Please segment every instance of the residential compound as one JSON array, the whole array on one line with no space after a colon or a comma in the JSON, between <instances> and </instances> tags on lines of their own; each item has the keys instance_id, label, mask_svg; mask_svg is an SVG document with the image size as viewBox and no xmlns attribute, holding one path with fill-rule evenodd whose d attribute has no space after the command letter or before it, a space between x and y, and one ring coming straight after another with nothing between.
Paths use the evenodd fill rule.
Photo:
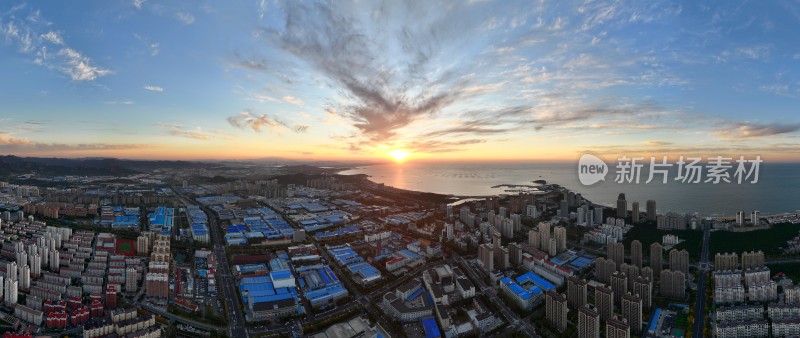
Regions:
<instances>
[{"instance_id":1,"label":"residential compound","mask_svg":"<svg viewBox=\"0 0 800 338\"><path fill-rule=\"evenodd\" d=\"M557 186L543 185L538 195L525 192L448 204L448 199L428 203L420 196L363 179L323 174L303 178L210 182L205 170L140 177L130 189L109 184L83 190L14 188L26 195L7 199L23 203L18 210L1 213L0 294L8 319L49 332L76 330L88 337L199 335L256 336L274 332L281 336L304 335L332 337L345 330L392 337L392 332L433 337L488 336L519 333L529 336L628 337L681 336L696 283L698 266L684 247L685 237L671 233L651 241L627 238L637 226L661 227L668 232L697 227L696 218L677 214L655 214L655 201L648 201L643 211L639 202L616 196L624 212L592 203L579 194ZM800 302L800 287L774 279L762 252L718 255L713 258L715 271L709 274L714 303L713 332L720 337L796 335ZM331 317L341 321L331 327Z\"/></svg>"},{"instance_id":2,"label":"residential compound","mask_svg":"<svg viewBox=\"0 0 800 338\"><path fill-rule=\"evenodd\" d=\"M783 299L779 299L777 283L773 280L770 269L764 266L764 253L759 252L745 252L740 256L734 253L719 254L715 255L715 298L718 306L715 312L715 332L718 337L742 337L746 336L759 337L771 334L776 337L790 337L800 335L800 304L797 300L798 285L783 284ZM766 310L763 303L767 303Z\"/></svg>"},{"instance_id":3,"label":"residential compound","mask_svg":"<svg viewBox=\"0 0 800 338\"><path fill-rule=\"evenodd\" d=\"M122 335L131 334L137 337L157 337L161 335L160 327L156 326L152 316L141 316L133 307L124 320L115 320L114 314L126 310L118 308L118 298L129 289L141 283L139 277L146 269L146 258L118 253L118 239L114 234L75 230L64 227L49 226L42 221L20 221L7 223L1 230L3 240L2 255L4 262L0 262L0 279L3 285L2 295L4 305L13 309L13 316L23 323L40 327L46 330L64 330L74 328L83 329L85 337L97 337L112 334Z\"/></svg>"}]
</instances>

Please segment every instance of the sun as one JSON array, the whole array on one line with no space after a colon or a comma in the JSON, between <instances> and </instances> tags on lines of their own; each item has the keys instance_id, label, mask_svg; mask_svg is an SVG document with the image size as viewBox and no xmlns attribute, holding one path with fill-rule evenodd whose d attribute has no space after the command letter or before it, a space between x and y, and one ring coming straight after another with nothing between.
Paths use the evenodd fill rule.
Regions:
<instances>
[{"instance_id":1,"label":"sun","mask_svg":"<svg viewBox=\"0 0 800 338\"><path fill-rule=\"evenodd\" d=\"M387 155L391 157L397 162L403 162L410 154L410 153L404 150L400 149L396 149L387 153Z\"/></svg>"}]
</instances>

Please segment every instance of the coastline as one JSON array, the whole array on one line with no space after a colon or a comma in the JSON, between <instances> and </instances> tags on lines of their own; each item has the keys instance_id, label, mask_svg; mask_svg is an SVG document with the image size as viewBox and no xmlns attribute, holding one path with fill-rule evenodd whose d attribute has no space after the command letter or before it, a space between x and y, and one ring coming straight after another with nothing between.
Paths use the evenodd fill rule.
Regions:
<instances>
[{"instance_id":1,"label":"coastline","mask_svg":"<svg viewBox=\"0 0 800 338\"><path fill-rule=\"evenodd\" d=\"M467 202L468 199L484 199L488 197L500 197L504 195L508 196L516 193L478 194L476 195L444 193L406 189L385 185L397 192L402 192L415 195L426 194L441 196L449 199L456 205ZM364 176L366 180L373 184L378 185L383 184L373 180L371 175L363 173L343 174L341 173L353 170L362 169L369 166L386 165L391 163L375 163L373 164L361 165L354 167L338 168L334 173L335 175L345 177ZM735 219L735 214L706 213L700 212L678 212L697 216L702 219L727 220ZM800 211L784 211L761 215L760 218L775 218L788 217L800 215ZM573 190L556 183L548 183L541 186L551 186L581 194L581 191ZM590 205L596 205L611 209L615 209L614 205L593 202L587 198ZM532 183L536 184L540 181L551 182L545 177L538 176L531 180ZM518 186L519 184L504 183L494 186ZM544 194L548 192L543 190L530 191L535 194ZM665 210L660 213L673 212L670 210Z\"/></svg>"}]
</instances>

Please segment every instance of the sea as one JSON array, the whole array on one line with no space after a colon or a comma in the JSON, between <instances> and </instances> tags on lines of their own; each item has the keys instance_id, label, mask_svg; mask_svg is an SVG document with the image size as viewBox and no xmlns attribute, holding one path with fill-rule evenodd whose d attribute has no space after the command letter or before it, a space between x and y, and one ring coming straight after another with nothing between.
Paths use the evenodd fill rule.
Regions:
<instances>
[{"instance_id":1,"label":"sea","mask_svg":"<svg viewBox=\"0 0 800 338\"><path fill-rule=\"evenodd\" d=\"M743 211L747 214L756 209L763 215L800 212L800 163L760 163L757 183L751 183L755 175L739 184L733 177L734 168L730 170L731 183L685 183L674 179L678 176L677 169L670 171L667 184L661 182L661 175L654 175L654 180L646 184L649 174L645 164L639 183L616 183L616 168L609 166L605 180L589 186L582 185L578 178L578 165L574 163L530 162L491 163L483 162L410 162L364 166L341 172L340 174L367 174L372 181L402 189L470 197L515 194L521 191L535 191L539 180L544 180L548 184L557 184L582 195L593 203L615 207L618 194L625 193L629 208L633 201L640 202L640 210L645 211L646 200L655 200L659 213L673 211L711 217L734 216L737 211Z\"/></svg>"}]
</instances>

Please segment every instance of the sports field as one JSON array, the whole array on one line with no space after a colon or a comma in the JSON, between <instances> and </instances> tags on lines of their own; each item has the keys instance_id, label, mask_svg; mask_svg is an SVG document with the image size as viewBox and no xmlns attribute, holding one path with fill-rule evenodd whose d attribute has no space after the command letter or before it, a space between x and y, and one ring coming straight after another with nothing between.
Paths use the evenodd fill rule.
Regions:
<instances>
[{"instance_id":1,"label":"sports field","mask_svg":"<svg viewBox=\"0 0 800 338\"><path fill-rule=\"evenodd\" d=\"M117 239L116 246L116 253L128 256L135 256L135 241L128 239Z\"/></svg>"}]
</instances>

